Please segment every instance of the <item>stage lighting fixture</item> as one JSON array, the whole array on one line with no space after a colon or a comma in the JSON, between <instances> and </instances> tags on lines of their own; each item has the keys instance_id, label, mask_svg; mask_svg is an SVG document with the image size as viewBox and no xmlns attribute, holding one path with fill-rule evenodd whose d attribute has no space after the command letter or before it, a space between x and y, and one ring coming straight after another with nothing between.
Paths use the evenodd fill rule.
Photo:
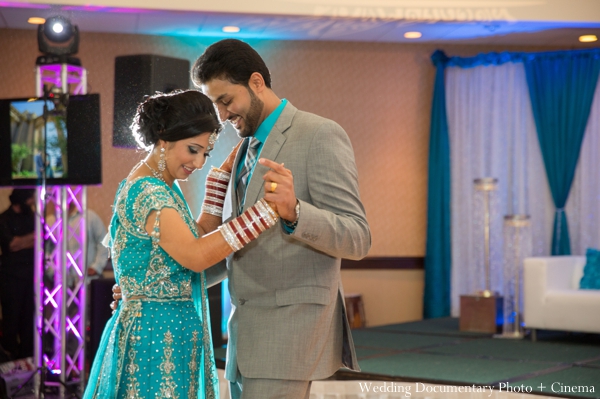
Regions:
<instances>
[{"instance_id":1,"label":"stage lighting fixture","mask_svg":"<svg viewBox=\"0 0 600 399\"><path fill-rule=\"evenodd\" d=\"M54 16L46 19L44 24L38 26L38 44L40 52L51 58L58 57L66 57L78 53L79 39L79 31L77 26L72 24L68 19L62 16Z\"/></svg>"}]
</instances>

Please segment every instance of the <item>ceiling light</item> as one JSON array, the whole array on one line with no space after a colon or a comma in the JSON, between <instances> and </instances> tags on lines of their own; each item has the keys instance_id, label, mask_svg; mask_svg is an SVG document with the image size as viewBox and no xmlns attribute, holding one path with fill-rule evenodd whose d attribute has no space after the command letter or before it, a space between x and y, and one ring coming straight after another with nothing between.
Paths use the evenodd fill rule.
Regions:
<instances>
[{"instance_id":1,"label":"ceiling light","mask_svg":"<svg viewBox=\"0 0 600 399\"><path fill-rule=\"evenodd\" d=\"M52 16L47 19L44 24L38 25L38 45L40 52L46 55L61 56L69 56L78 53L79 37L78 27L74 25L66 18L62 16Z\"/></svg>"},{"instance_id":2,"label":"ceiling light","mask_svg":"<svg viewBox=\"0 0 600 399\"><path fill-rule=\"evenodd\" d=\"M30 24L40 25L45 23L46 20L44 18L38 17L30 17L27 22Z\"/></svg>"},{"instance_id":3,"label":"ceiling light","mask_svg":"<svg viewBox=\"0 0 600 399\"><path fill-rule=\"evenodd\" d=\"M57 34L59 34L63 32L64 28L62 24L63 23L57 22L52 26L52 30Z\"/></svg>"},{"instance_id":4,"label":"ceiling light","mask_svg":"<svg viewBox=\"0 0 600 399\"><path fill-rule=\"evenodd\" d=\"M72 25L68 19L64 17L60 16L53 16L48 19L45 23L43 27L43 32L46 37L53 42L63 43L69 40L74 35L74 31Z\"/></svg>"},{"instance_id":5,"label":"ceiling light","mask_svg":"<svg viewBox=\"0 0 600 399\"><path fill-rule=\"evenodd\" d=\"M579 41L582 42L594 42L598 40L596 35L583 35L579 37Z\"/></svg>"},{"instance_id":6,"label":"ceiling light","mask_svg":"<svg viewBox=\"0 0 600 399\"><path fill-rule=\"evenodd\" d=\"M240 28L236 26L224 26L222 29L223 32L230 33L236 33L240 32Z\"/></svg>"},{"instance_id":7,"label":"ceiling light","mask_svg":"<svg viewBox=\"0 0 600 399\"><path fill-rule=\"evenodd\" d=\"M421 32L414 31L410 31L412 32L406 32L404 35L405 38L410 39L417 39L423 36Z\"/></svg>"}]
</instances>

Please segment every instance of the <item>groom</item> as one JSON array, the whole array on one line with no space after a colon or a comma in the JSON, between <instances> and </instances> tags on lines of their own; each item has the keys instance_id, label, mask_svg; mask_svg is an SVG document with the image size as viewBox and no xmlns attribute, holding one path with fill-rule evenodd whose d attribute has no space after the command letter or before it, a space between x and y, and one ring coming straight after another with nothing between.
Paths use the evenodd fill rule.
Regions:
<instances>
[{"instance_id":1,"label":"groom","mask_svg":"<svg viewBox=\"0 0 600 399\"><path fill-rule=\"evenodd\" d=\"M228 328L229 337L225 375L230 382L232 398L253 399L278 398L309 398L311 380L327 378L343 366L353 370L359 370L346 314L340 272L341 258L360 259L366 256L371 244L370 231L359 195L358 178L352 146L346 132L335 122L297 109L287 100L278 98L272 89L269 70L257 52L244 42L228 39L212 44L196 62L192 70L192 80L217 106L221 120L230 122L244 142L236 158L223 212L223 222L234 218L261 197L276 205L282 220L280 228L270 229L257 240L207 271L207 278L215 283L228 276L232 307Z\"/></svg>"}]
</instances>

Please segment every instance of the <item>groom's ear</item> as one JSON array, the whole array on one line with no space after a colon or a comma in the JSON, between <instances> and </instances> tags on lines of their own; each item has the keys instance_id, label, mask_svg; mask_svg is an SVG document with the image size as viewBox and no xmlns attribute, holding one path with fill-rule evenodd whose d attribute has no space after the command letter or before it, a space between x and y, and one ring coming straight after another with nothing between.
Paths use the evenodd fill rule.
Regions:
<instances>
[{"instance_id":1,"label":"groom's ear","mask_svg":"<svg viewBox=\"0 0 600 399\"><path fill-rule=\"evenodd\" d=\"M263 92L266 87L263 76L258 72L254 72L250 77L248 81L248 85L250 89L254 91L254 93L259 94Z\"/></svg>"}]
</instances>

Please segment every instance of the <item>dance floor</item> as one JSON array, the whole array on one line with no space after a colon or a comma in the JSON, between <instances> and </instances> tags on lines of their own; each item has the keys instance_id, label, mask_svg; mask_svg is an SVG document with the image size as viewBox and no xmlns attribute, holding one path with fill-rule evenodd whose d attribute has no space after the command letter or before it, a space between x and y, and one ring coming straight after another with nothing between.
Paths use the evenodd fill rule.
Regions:
<instances>
[{"instance_id":1,"label":"dance floor","mask_svg":"<svg viewBox=\"0 0 600 399\"><path fill-rule=\"evenodd\" d=\"M353 335L362 372L358 373L341 370L328 380L313 382L310 399L540 399L561 397L578 399L600 398L600 335L542 331L538 333L538 342L532 342L527 338L522 340L496 339L489 334L459 332L457 318L444 318L354 330ZM217 348L215 352L219 374L222 399L229 398L228 385L223 376L225 348Z\"/></svg>"},{"instance_id":2,"label":"dance floor","mask_svg":"<svg viewBox=\"0 0 600 399\"><path fill-rule=\"evenodd\" d=\"M380 398L384 399L407 398L508 398L529 396L538 399L542 396L576 398L600 398L600 334L574 334L542 331L538 333L538 341L493 338L490 334L459 332L457 318L442 318L385 326L353 330L353 336L362 373L341 370L328 380L313 383L311 398ZM224 364L225 350L220 348L216 351L219 366Z\"/></svg>"}]
</instances>

